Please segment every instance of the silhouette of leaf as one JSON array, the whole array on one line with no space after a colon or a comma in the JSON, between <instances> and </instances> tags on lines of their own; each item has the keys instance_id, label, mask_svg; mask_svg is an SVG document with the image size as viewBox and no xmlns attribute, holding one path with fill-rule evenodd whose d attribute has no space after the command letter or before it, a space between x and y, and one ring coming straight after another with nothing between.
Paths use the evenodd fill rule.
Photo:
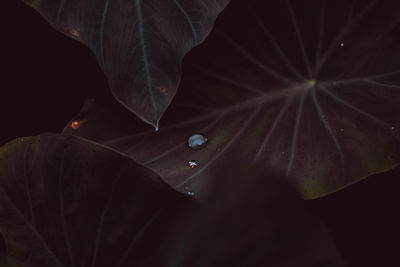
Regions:
<instances>
[{"instance_id":1,"label":"silhouette of leaf","mask_svg":"<svg viewBox=\"0 0 400 267\"><path fill-rule=\"evenodd\" d=\"M191 200L170 188L156 174L117 152L79 138L52 134L15 140L0 148L0 233L4 237L6 248L6 255L0 255L0 261L7 262L7 266L39 266L43 267L68 266L72 267L83 266L160 266L159 258L164 258L167 244L163 238L174 218L185 205L190 205Z\"/></svg>"},{"instance_id":2,"label":"silhouette of leaf","mask_svg":"<svg viewBox=\"0 0 400 267\"><path fill-rule=\"evenodd\" d=\"M25 2L41 13L46 20L55 28L80 41L87 45L95 55L99 64L107 76L112 93L118 101L145 121L157 127L158 122L176 93L181 74L181 61L184 55L195 46L202 42L209 33L217 16L230 0L153 0L149 1L137 0L43 0L25 0Z\"/></svg>"},{"instance_id":3,"label":"silhouette of leaf","mask_svg":"<svg viewBox=\"0 0 400 267\"><path fill-rule=\"evenodd\" d=\"M182 87L166 115L158 134L143 126L136 120L130 119L113 103L104 101L104 94L93 94L82 111L75 119L85 121L79 129L66 128L65 132L95 140L123 152L154 170L166 181L180 191L195 191L198 196L207 191L209 172L218 167L218 162L232 153L232 148L240 147L240 152L249 162L255 161L285 177L296 187L304 198L316 198L338 190L372 174L389 170L400 163L400 37L400 19L398 15L400 8L398 1L322 1L318 0L302 1L271 1L251 0L246 2L233 0L216 22L216 28L202 45L195 49L185 58ZM188 137L195 133L203 133L208 139L208 145L201 150L193 151L187 147ZM189 168L186 163L190 160L197 160L197 168Z\"/></svg>"},{"instance_id":4,"label":"silhouette of leaf","mask_svg":"<svg viewBox=\"0 0 400 267\"><path fill-rule=\"evenodd\" d=\"M252 164L242 164L244 160L237 156L232 155L231 159L220 164L219 168L212 178L214 182L211 191L197 208L188 211L183 220L177 222L173 234L171 250L168 254L170 265L175 267L200 266L214 267L219 266L255 266L306 267L315 266L334 267L345 266L344 261L337 249L329 233L321 223L306 212L294 190L285 184L280 177Z\"/></svg>"},{"instance_id":5,"label":"silhouette of leaf","mask_svg":"<svg viewBox=\"0 0 400 267\"><path fill-rule=\"evenodd\" d=\"M242 160L235 156L223 162L218 170L211 175L215 183L203 203L198 203L173 190L150 171L117 152L76 137L48 134L15 140L0 148L0 232L5 241L6 252L0 251L0 266L122 266L211 266L294 266L342 266L343 261L325 227L305 212L293 190L283 183L282 179L251 164L241 165Z\"/></svg>"}]
</instances>

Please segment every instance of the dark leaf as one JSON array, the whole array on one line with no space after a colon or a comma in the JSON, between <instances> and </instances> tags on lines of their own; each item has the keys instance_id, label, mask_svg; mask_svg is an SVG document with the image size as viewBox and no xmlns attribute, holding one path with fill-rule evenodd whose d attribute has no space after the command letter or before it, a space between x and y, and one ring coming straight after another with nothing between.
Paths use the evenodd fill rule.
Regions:
<instances>
[{"instance_id":1,"label":"dark leaf","mask_svg":"<svg viewBox=\"0 0 400 267\"><path fill-rule=\"evenodd\" d=\"M99 64L107 76L113 94L120 103L146 121L157 127L158 122L176 93L181 74L181 61L184 55L192 48L202 42L209 33L217 16L230 0L153 0L149 1L135 0L23 0L29 5L39 11L52 26L87 45L96 56Z\"/></svg>"},{"instance_id":2,"label":"dark leaf","mask_svg":"<svg viewBox=\"0 0 400 267\"><path fill-rule=\"evenodd\" d=\"M221 164L219 172L213 177L216 182L211 192L199 208L187 213L185 219L176 224L172 249L169 255L170 266L178 267L197 266L217 267L221 266L242 267L258 266L301 267L335 267L344 266L343 260L333 242L331 237L321 223L306 213L293 189L284 184L281 178L253 165L242 165L243 160L239 160L235 157L226 165Z\"/></svg>"},{"instance_id":3,"label":"dark leaf","mask_svg":"<svg viewBox=\"0 0 400 267\"><path fill-rule=\"evenodd\" d=\"M243 165L233 157L231 162L221 164L219 171L211 175L216 183L203 204L198 205L168 187L155 174L116 152L75 137L68 137L57 135L43 135L13 141L0 149L0 231L6 243L6 253L0 254L0 266L68 266L73 267L82 266L211 266L342 266L343 261L325 228L321 224L304 212L294 191L275 176L251 165Z\"/></svg>"},{"instance_id":4,"label":"dark leaf","mask_svg":"<svg viewBox=\"0 0 400 267\"><path fill-rule=\"evenodd\" d=\"M0 232L4 237L7 253L0 255L0 261L8 263L0 266L13 266L18 262L17 266L37 266L44 267L67 266L71 267L86 266L160 266L159 259L167 257L163 254L168 245L163 237L176 216L185 205L191 205L191 200L173 190L154 173L117 152L76 137L67 137L59 135L48 134L35 137L31 137L15 140L0 148Z\"/></svg>"},{"instance_id":5,"label":"dark leaf","mask_svg":"<svg viewBox=\"0 0 400 267\"><path fill-rule=\"evenodd\" d=\"M125 153L154 170L166 181L181 191L206 192L208 173L217 167L220 159L232 153L232 148L240 148L240 152L248 162L256 161L284 176L291 177L290 181L305 198L316 198L338 190L372 174L388 170L399 164L400 160L400 37L399 1L272 1L253 0L249 1L233 1L216 22L216 29L203 45L193 50L184 61L184 78L179 93L167 114L158 133L141 126L139 122L131 119L113 104L104 102L99 94L90 100L77 118L86 122L78 129L65 128L65 132L79 135L101 142ZM202 133L209 139L206 148L194 151L188 148L187 140L194 133ZM187 163L191 160L196 160L198 168L188 168Z\"/></svg>"}]
</instances>

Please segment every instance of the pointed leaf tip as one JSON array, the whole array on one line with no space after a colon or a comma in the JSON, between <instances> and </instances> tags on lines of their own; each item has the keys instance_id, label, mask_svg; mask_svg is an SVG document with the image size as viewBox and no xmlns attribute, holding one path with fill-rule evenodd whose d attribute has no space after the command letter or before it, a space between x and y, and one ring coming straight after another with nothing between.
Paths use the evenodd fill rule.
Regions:
<instances>
[{"instance_id":1,"label":"pointed leaf tip","mask_svg":"<svg viewBox=\"0 0 400 267\"><path fill-rule=\"evenodd\" d=\"M181 63L183 56L195 46L202 42L211 30L218 15L228 3L228 0L199 0L187 1L175 0L167 1L149 0L97 1L83 0L79 1L49 0L40 0L27 0L26 3L37 9L52 26L87 45L94 53L100 66L106 75L111 89L115 97L126 107L146 122L155 126L171 102L177 90L181 75Z\"/></svg>"}]
</instances>

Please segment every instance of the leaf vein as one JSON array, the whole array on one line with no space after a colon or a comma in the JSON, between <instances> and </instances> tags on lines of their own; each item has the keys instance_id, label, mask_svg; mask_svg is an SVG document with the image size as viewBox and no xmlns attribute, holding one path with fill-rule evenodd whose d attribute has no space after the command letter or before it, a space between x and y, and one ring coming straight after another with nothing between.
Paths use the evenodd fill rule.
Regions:
<instances>
[{"instance_id":1,"label":"leaf vein","mask_svg":"<svg viewBox=\"0 0 400 267\"><path fill-rule=\"evenodd\" d=\"M188 14L181 4L176 0L173 0L174 3L185 17L190 27L193 34L194 42L197 43L198 41L198 36L193 22Z\"/></svg>"},{"instance_id":2,"label":"leaf vein","mask_svg":"<svg viewBox=\"0 0 400 267\"><path fill-rule=\"evenodd\" d=\"M144 32L144 28L143 17L142 13L141 0L136 0L137 13L138 19L139 34L141 47L143 55L143 62L144 66L147 85L152 105L154 109L157 109L155 98L153 91L152 84L152 79L150 71L150 66L147 52L147 48L145 43Z\"/></svg>"},{"instance_id":3,"label":"leaf vein","mask_svg":"<svg viewBox=\"0 0 400 267\"><path fill-rule=\"evenodd\" d=\"M109 6L109 4L110 0L106 0L105 2L105 6L104 7L101 21L100 34L100 47L101 63L103 66L103 68L105 64L104 59L104 43L103 45L104 39L104 34L105 22L107 17Z\"/></svg>"},{"instance_id":4,"label":"leaf vein","mask_svg":"<svg viewBox=\"0 0 400 267\"><path fill-rule=\"evenodd\" d=\"M328 132L330 136L333 141L336 148L339 153L340 160L341 164L341 171L343 179L345 177L345 173L344 154L335 134L334 133L329 123L325 118L325 116L321 106L316 96L315 90L314 86L311 91L313 102L318 112L318 115L325 128Z\"/></svg>"}]
</instances>

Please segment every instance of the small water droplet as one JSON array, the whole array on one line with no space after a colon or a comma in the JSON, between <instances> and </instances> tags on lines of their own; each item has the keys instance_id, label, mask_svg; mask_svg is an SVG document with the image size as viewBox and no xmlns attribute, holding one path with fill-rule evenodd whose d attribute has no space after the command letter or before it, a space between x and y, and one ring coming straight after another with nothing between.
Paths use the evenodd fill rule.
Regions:
<instances>
[{"instance_id":1,"label":"small water droplet","mask_svg":"<svg viewBox=\"0 0 400 267\"><path fill-rule=\"evenodd\" d=\"M344 43L345 42L341 41L340 46L343 47L344 47Z\"/></svg>"},{"instance_id":2,"label":"small water droplet","mask_svg":"<svg viewBox=\"0 0 400 267\"><path fill-rule=\"evenodd\" d=\"M190 196L194 196L195 194L195 192L193 191L189 191L186 193Z\"/></svg>"},{"instance_id":3,"label":"small water droplet","mask_svg":"<svg viewBox=\"0 0 400 267\"><path fill-rule=\"evenodd\" d=\"M155 127L155 131L158 132L159 131L159 127Z\"/></svg>"},{"instance_id":4,"label":"small water droplet","mask_svg":"<svg viewBox=\"0 0 400 267\"><path fill-rule=\"evenodd\" d=\"M208 140L204 135L200 134L193 134L188 140L188 145L191 149L196 150L197 150L201 149L205 147L208 141Z\"/></svg>"},{"instance_id":5,"label":"small water droplet","mask_svg":"<svg viewBox=\"0 0 400 267\"><path fill-rule=\"evenodd\" d=\"M198 165L198 164L195 160L191 160L188 162L188 166L193 169L194 167L195 169Z\"/></svg>"},{"instance_id":6,"label":"small water droplet","mask_svg":"<svg viewBox=\"0 0 400 267\"><path fill-rule=\"evenodd\" d=\"M81 125L81 122L77 120L75 122L74 120L71 124L71 128L76 129Z\"/></svg>"},{"instance_id":7,"label":"small water droplet","mask_svg":"<svg viewBox=\"0 0 400 267\"><path fill-rule=\"evenodd\" d=\"M396 128L393 126L392 125L391 130L394 130Z\"/></svg>"}]
</instances>

